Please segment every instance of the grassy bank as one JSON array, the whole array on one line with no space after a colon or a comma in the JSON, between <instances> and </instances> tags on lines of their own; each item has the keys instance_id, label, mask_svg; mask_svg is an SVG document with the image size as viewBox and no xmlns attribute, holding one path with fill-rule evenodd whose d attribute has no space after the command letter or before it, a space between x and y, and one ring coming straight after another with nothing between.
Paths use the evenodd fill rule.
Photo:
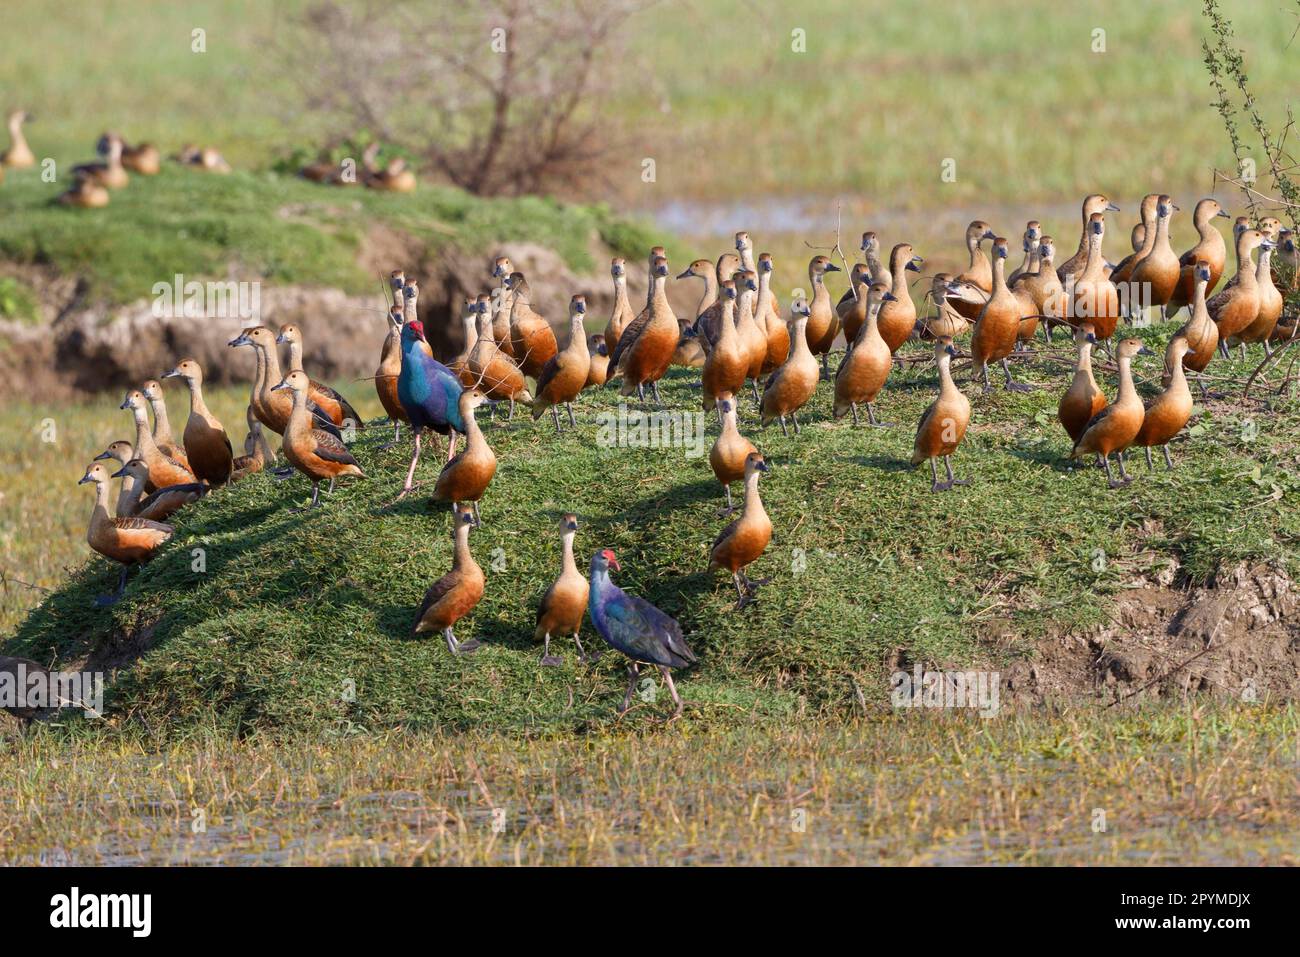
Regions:
<instances>
[{"instance_id":1,"label":"grassy bank","mask_svg":"<svg viewBox=\"0 0 1300 957\"><path fill-rule=\"evenodd\" d=\"M678 724L671 733L613 733L529 740L480 733L450 738L416 734L237 742L203 733L183 742L151 742L112 736L67 741L46 733L0 744L0 863L189 864L701 864L1295 864L1297 714L1293 707L1189 708L1174 705L1133 711L999 716L991 720L933 712L899 714L868 722L691 730Z\"/></svg>"},{"instance_id":2,"label":"grassy bank","mask_svg":"<svg viewBox=\"0 0 1300 957\"><path fill-rule=\"evenodd\" d=\"M1101 623L1114 594L1173 560L1183 580L1202 581L1219 562L1264 558L1292 568L1300 522L1292 460L1297 434L1295 402L1275 396L1271 411L1223 404L1200 410L1173 452L1181 467L1149 474L1135 459L1133 486L1111 493L1093 468L1070 469L1054 409L1069 365L1038 360L1026 372L1042 388L1028 395L975 396L973 425L955 463L973 485L948 495L931 495L928 476L907 469L913 424L932 396L935 376L930 364L892 377L878 412L897 429L855 429L829 420L830 387L822 385L798 437L760 431L746 400L741 423L775 465L763 493L777 532L752 574L772 578L757 606L735 615L730 583L703 575L708 546L719 528L719 491L706 462L683 451L598 445L595 413L615 408L612 392L582 397L579 433L556 439L548 422L484 426L501 462L471 544L488 575L487 595L460 632L487 642L473 659L452 659L439 641L407 637L422 592L450 563L449 515L419 495L391 505L407 461L406 448L379 451L387 431L370 430L356 448L371 478L340 487L317 512L300 514L307 486L258 476L187 510L175 540L133 582L124 601L109 611L92 609L91 598L111 588L117 572L99 559L79 570L21 625L5 649L48 662L129 663L145 645L149 651L120 675L108 697L115 720L151 728L298 729L411 726L496 729L571 729L609 722L621 689L622 667L612 654L587 669L566 649L566 667L539 670L531 637L535 602L557 569L555 518L568 509L584 516L578 551L613 546L627 566L620 583L679 617L703 662L683 684L707 718L848 712L887 701L884 659L898 649L917 662L1005 662L1033 653L1036 639ZM68 457L63 485L51 483L47 507L73 530L89 509L71 483L96 444ZM690 408L699 400L692 376L677 372L664 390L671 408ZM1157 352L1173 329L1144 332ZM1243 373L1249 366L1215 362L1215 374ZM1139 363L1139 376L1156 375L1158 359ZM437 466L430 455L419 474L430 482ZM706 417L705 451L717 429ZM203 571L194 571L195 549L203 549ZM52 521L38 506L32 520Z\"/></svg>"}]
</instances>

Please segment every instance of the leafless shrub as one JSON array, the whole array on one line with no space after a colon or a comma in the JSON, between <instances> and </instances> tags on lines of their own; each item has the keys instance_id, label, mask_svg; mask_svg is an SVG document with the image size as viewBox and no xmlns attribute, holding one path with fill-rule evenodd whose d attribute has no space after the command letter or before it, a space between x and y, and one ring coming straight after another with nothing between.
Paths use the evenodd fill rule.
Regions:
<instances>
[{"instance_id":1,"label":"leafless shrub","mask_svg":"<svg viewBox=\"0 0 1300 957\"><path fill-rule=\"evenodd\" d=\"M361 129L423 160L429 170L478 195L514 195L539 192L590 193L600 183L600 164L622 134L603 108L617 69L622 65L621 29L629 16L650 5L654 0L511 0L468 3L358 0L315 0L300 17L303 29L288 49L286 62L302 87L307 106L334 118L349 134Z\"/></svg>"}]
</instances>

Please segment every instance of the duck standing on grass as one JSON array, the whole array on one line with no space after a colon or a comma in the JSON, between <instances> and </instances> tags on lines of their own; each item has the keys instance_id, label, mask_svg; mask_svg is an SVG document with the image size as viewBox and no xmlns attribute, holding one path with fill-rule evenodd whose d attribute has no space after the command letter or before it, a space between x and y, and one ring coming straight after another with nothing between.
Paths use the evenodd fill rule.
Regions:
<instances>
[{"instance_id":1,"label":"duck standing on grass","mask_svg":"<svg viewBox=\"0 0 1300 957\"><path fill-rule=\"evenodd\" d=\"M152 558L160 546L170 538L174 531L172 526L142 518L130 517L109 517L108 504L110 477L106 468L98 461L88 466L84 475L78 484L95 483L96 497L87 532L87 541L95 551L123 565L116 592L109 596L102 596L94 601L97 608L116 602L123 594L129 569L133 565L142 564Z\"/></svg>"},{"instance_id":2,"label":"duck standing on grass","mask_svg":"<svg viewBox=\"0 0 1300 957\"><path fill-rule=\"evenodd\" d=\"M149 468L149 477L146 492L159 488L194 482L198 480L191 470L159 449L153 438L146 409L146 400L140 390L130 390L119 408L131 411L136 427L136 437L134 445L134 455L144 460Z\"/></svg>"},{"instance_id":3,"label":"duck standing on grass","mask_svg":"<svg viewBox=\"0 0 1300 957\"><path fill-rule=\"evenodd\" d=\"M1183 367L1183 358L1190 348L1187 338L1176 336L1171 339L1166 352L1166 372L1169 376L1169 383L1166 389L1146 406L1142 424L1133 444L1144 449L1149 470L1153 469L1151 447L1161 447L1168 469L1174 468L1167 444L1180 432L1190 419L1194 404Z\"/></svg>"},{"instance_id":4,"label":"duck standing on grass","mask_svg":"<svg viewBox=\"0 0 1300 957\"><path fill-rule=\"evenodd\" d=\"M573 295L570 304L570 336L565 348L551 357L542 368L537 378L537 391L532 407L532 419L537 420L550 408L557 436L561 431L558 407L562 403L567 411L570 427L577 428L572 403L586 385L591 366L591 359L585 330L586 300L584 294Z\"/></svg>"},{"instance_id":5,"label":"duck standing on grass","mask_svg":"<svg viewBox=\"0 0 1300 957\"><path fill-rule=\"evenodd\" d=\"M397 395L397 386L401 368L402 349L401 339L404 316L403 306L394 304L388 312L389 330L382 347L380 361L374 376L376 393L389 419L394 425L393 440L385 448L396 445L400 438L401 423L409 421Z\"/></svg>"},{"instance_id":6,"label":"duck standing on grass","mask_svg":"<svg viewBox=\"0 0 1300 957\"><path fill-rule=\"evenodd\" d=\"M399 399L406 413L414 434L414 452L402 491L398 497L403 497L412 490L414 474L419 458L423 431L430 429L448 437L448 462L455 456L455 433L465 434L466 428L459 411L459 400L463 389L459 380L450 370L425 352L426 341L422 322L417 319L406 323L402 331L402 365L398 383Z\"/></svg>"},{"instance_id":7,"label":"duck standing on grass","mask_svg":"<svg viewBox=\"0 0 1300 957\"><path fill-rule=\"evenodd\" d=\"M605 336L601 334L593 334L588 337L588 350L590 361L588 376L584 388L597 387L602 386L606 383L608 371L609 351Z\"/></svg>"},{"instance_id":8,"label":"duck standing on grass","mask_svg":"<svg viewBox=\"0 0 1300 957\"><path fill-rule=\"evenodd\" d=\"M1083 323L1075 329L1076 365L1071 384L1058 403L1058 419L1073 443L1077 441L1093 417L1105 407L1106 400L1095 380L1092 369L1091 352L1096 340L1091 324Z\"/></svg>"},{"instance_id":9,"label":"duck standing on grass","mask_svg":"<svg viewBox=\"0 0 1300 957\"><path fill-rule=\"evenodd\" d=\"M769 376L764 389L760 406L762 426L766 426L774 419L779 421L784 435L788 435L785 419L788 415L794 424L795 434L800 433L796 414L814 395L818 381L818 364L809 347L806 329L809 320L810 308L806 300L797 297L791 304L791 343L789 356L784 364Z\"/></svg>"},{"instance_id":10,"label":"duck standing on grass","mask_svg":"<svg viewBox=\"0 0 1300 957\"><path fill-rule=\"evenodd\" d=\"M365 424L361 417L345 398L331 387L309 378L309 398L337 427L364 430ZM304 371L303 358L303 334L295 324L285 324L280 329L275 343L289 345L287 367L289 371Z\"/></svg>"},{"instance_id":11,"label":"duck standing on grass","mask_svg":"<svg viewBox=\"0 0 1300 957\"><path fill-rule=\"evenodd\" d=\"M458 641L454 634L454 626L476 606L483 596L485 588L485 575L470 553L469 542L470 530L476 523L471 509L457 506L455 510L454 553L452 568L427 590L412 629L412 636L427 632L442 632L451 654L468 654L477 650L481 644L478 640Z\"/></svg>"},{"instance_id":12,"label":"duck standing on grass","mask_svg":"<svg viewBox=\"0 0 1300 957\"><path fill-rule=\"evenodd\" d=\"M188 462L195 475L212 486L223 485L228 481L233 468L233 449L224 427L207 408L202 393L203 372L197 361L192 358L185 358L171 371L163 374L162 378L183 378L189 388L191 409L183 435Z\"/></svg>"},{"instance_id":13,"label":"duck standing on grass","mask_svg":"<svg viewBox=\"0 0 1300 957\"><path fill-rule=\"evenodd\" d=\"M613 550L605 549L594 554L590 566L589 614L596 630L609 645L630 658L628 686L618 713L625 713L630 706L641 663L656 666L662 674L675 704L674 719L683 712L683 702L676 689L669 669L687 667L698 660L686 643L679 623L645 600L626 593L611 581L609 567L622 570Z\"/></svg>"},{"instance_id":14,"label":"duck standing on grass","mask_svg":"<svg viewBox=\"0 0 1300 957\"><path fill-rule=\"evenodd\" d=\"M735 397L730 393L722 393L717 400L717 406L722 422L720 433L710 451L709 461L716 478L723 485L727 504L720 514L725 515L734 511L730 489L730 483L744 478L747 457L756 451L752 443L741 435L738 429Z\"/></svg>"},{"instance_id":15,"label":"duck standing on grass","mask_svg":"<svg viewBox=\"0 0 1300 957\"><path fill-rule=\"evenodd\" d=\"M154 417L152 432L155 443L162 452L186 467L191 468L184 447L175 441L170 424L166 403L161 384L156 380L148 380L141 385L141 391L148 402Z\"/></svg>"},{"instance_id":16,"label":"duck standing on grass","mask_svg":"<svg viewBox=\"0 0 1300 957\"><path fill-rule=\"evenodd\" d=\"M950 338L940 337L935 340L935 354L940 376L939 397L927 408L918 425L910 464L915 467L925 460L930 460L932 472L932 492L947 491L956 486L969 484L968 480L955 479L949 458L962 441L970 420L970 402L956 386L951 376L950 365L956 351ZM941 456L944 460L947 476L946 482L939 482L935 459Z\"/></svg>"},{"instance_id":17,"label":"duck standing on grass","mask_svg":"<svg viewBox=\"0 0 1300 957\"><path fill-rule=\"evenodd\" d=\"M1139 354L1151 355L1150 351L1138 339L1125 339L1120 342L1116 352L1119 368L1119 388L1115 401L1105 407L1093 417L1073 447L1070 458L1076 459L1085 454L1092 453L1100 456L1112 489L1128 484L1132 480L1125 470L1123 453L1134 441L1143 425L1144 405L1134 386L1131 368L1132 358ZM1109 457L1114 452L1119 460L1120 478L1116 479L1111 472Z\"/></svg>"},{"instance_id":18,"label":"duck standing on grass","mask_svg":"<svg viewBox=\"0 0 1300 957\"><path fill-rule=\"evenodd\" d=\"M142 459L132 459L111 476L122 480L116 511L117 517L136 517L162 522L186 505L196 501L208 493L210 487L202 482L173 486L159 489L141 500L149 471L147 464Z\"/></svg>"},{"instance_id":19,"label":"duck standing on grass","mask_svg":"<svg viewBox=\"0 0 1300 957\"><path fill-rule=\"evenodd\" d=\"M749 579L744 570L760 557L771 540L772 525L759 497L759 476L771 470L762 455L752 451L746 458L744 469L745 495L743 509L740 518L729 524L718 536L711 547L708 571L722 569L731 573L738 595L737 611L755 599L758 586L766 582Z\"/></svg>"},{"instance_id":20,"label":"duck standing on grass","mask_svg":"<svg viewBox=\"0 0 1300 957\"><path fill-rule=\"evenodd\" d=\"M578 526L577 516L567 512L560 520L562 557L560 574L544 594L538 609L534 640L544 641L542 665L550 667L559 666L562 662L559 657L550 655L549 646L552 635L572 634L582 661L595 661L599 653L593 653L589 658L584 650L579 637L583 615L588 603L589 583L577 567L574 556L574 540Z\"/></svg>"},{"instance_id":21,"label":"duck standing on grass","mask_svg":"<svg viewBox=\"0 0 1300 957\"><path fill-rule=\"evenodd\" d=\"M474 411L488 399L480 389L463 390L458 400L459 417L464 424L466 441L464 450L446 463L439 474L433 495L434 500L450 502L456 505L471 503L476 523L480 523L478 504L495 474L497 467L497 459L478 426Z\"/></svg>"},{"instance_id":22,"label":"duck standing on grass","mask_svg":"<svg viewBox=\"0 0 1300 957\"><path fill-rule=\"evenodd\" d=\"M307 408L309 384L308 376L302 370L290 372L273 390L290 390L293 400L293 406L284 434L283 451L288 462L312 481L311 509L318 506L319 482L329 478L329 491L333 490L336 478L342 475L366 477L356 460L338 437L322 429L313 427L313 417Z\"/></svg>"},{"instance_id":23,"label":"duck standing on grass","mask_svg":"<svg viewBox=\"0 0 1300 957\"><path fill-rule=\"evenodd\" d=\"M838 366L835 376L833 415L838 419L851 412L854 426L858 424L857 404L865 404L870 425L879 426L874 413L873 404L883 387L893 364L890 346L879 333L878 318L884 304L897 298L881 283L872 283L869 288L864 284L860 292L867 304L866 319L858 328L854 340L849 343L848 350Z\"/></svg>"}]
</instances>

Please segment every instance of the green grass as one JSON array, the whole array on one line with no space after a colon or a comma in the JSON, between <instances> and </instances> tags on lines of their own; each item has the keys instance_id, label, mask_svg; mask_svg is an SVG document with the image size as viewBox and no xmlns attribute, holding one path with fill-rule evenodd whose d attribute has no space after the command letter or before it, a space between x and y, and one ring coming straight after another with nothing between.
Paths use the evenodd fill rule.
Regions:
<instances>
[{"instance_id":1,"label":"green grass","mask_svg":"<svg viewBox=\"0 0 1300 957\"><path fill-rule=\"evenodd\" d=\"M71 740L51 732L0 742L0 862L8 864L765 864L891 864L1184 865L1295 864L1297 712L1293 706L1188 707L1168 704L1137 710L1002 715L992 720L933 712L897 714L852 722L705 728L680 723L665 731L625 730L519 741L515 736L478 733L452 737L412 733L235 741L205 732L182 741L104 733Z\"/></svg>"},{"instance_id":2,"label":"green grass","mask_svg":"<svg viewBox=\"0 0 1300 957\"><path fill-rule=\"evenodd\" d=\"M228 176L209 176L171 167L156 177L134 177L129 188L114 193L111 206L101 210L67 209L51 202L59 187L42 183L36 170L13 173L0 192L0 257L19 263L47 265L85 280L89 297L120 303L153 297L153 283L172 281L172 276L226 276L229 272L270 282L333 286L352 292L377 289L376 273L365 266L364 254L374 231L390 233L412 249L412 261L423 262L449 248L487 255L497 243L528 240L554 249L577 271L594 271L593 247L599 242L638 258L653 241L643 227L618 219L604 206L565 205L543 198L481 200L451 188L425 187L408 196L359 189L333 189L271 173L236 172Z\"/></svg>"},{"instance_id":3,"label":"green grass","mask_svg":"<svg viewBox=\"0 0 1300 957\"><path fill-rule=\"evenodd\" d=\"M626 565L619 583L680 618L702 662L682 684L707 717L850 713L861 688L871 702L885 698L884 658L898 648L918 662L996 664L1034 653L1036 639L1103 622L1113 593L1173 557L1188 580L1201 581L1221 562L1268 559L1294 572L1300 483L1289 463L1297 436L1295 401L1275 396L1271 411L1223 405L1199 413L1174 451L1179 470L1149 474L1135 459L1133 486L1111 493L1093 468L1069 469L1054 409L1069 366L1042 362L1029 375L1045 387L1031 394L976 397L973 425L955 463L973 485L953 494L931 495L928 474L908 470L913 424L933 393L931 366L892 376L878 411L898 429L858 429L829 421L830 386L821 386L798 437L760 431L745 401L742 426L775 465L762 493L777 531L753 575L772 578L757 606L736 615L730 582L704 576L708 545L720 527L719 494L705 459L689 459L681 449L602 448L595 443L595 412L615 407L610 391L582 397L580 432L556 439L548 422L484 426L501 462L471 544L488 575L487 595L459 632L487 640L474 658L452 659L438 639L407 637L422 591L450 565L449 514L419 495L391 506L408 458L405 448L379 452L386 430L368 431L357 452L371 478L342 486L318 512L298 514L307 486L260 476L204 500L185 513L175 538L133 581L123 602L109 611L92 609L91 598L112 588L117 571L96 558L41 604L4 647L46 663L111 659L135 636L146 635L151 649L112 684L109 707L118 722L152 728L217 727L229 732L422 726L443 729L573 729L610 721L621 690L622 667L614 654L585 669L566 648L566 667L540 670L531 637L535 603L558 566L554 518L568 509L583 515L579 552L613 546ZM71 499L53 510L71 531L90 504L72 485L74 472L103 444L99 434L79 452L67 452L63 481L48 494ZM699 397L691 375L676 371L664 392L672 408L693 408ZM1172 330L1145 332L1157 351ZM205 571L191 570L195 548L206 551ZM1097 548L1108 557L1103 571L1093 571ZM1216 375L1248 368L1216 362ZM427 482L437 468L431 456L421 468ZM356 701L343 700L348 681L356 683ZM1159 361L1151 358L1138 371L1154 375Z\"/></svg>"}]
</instances>

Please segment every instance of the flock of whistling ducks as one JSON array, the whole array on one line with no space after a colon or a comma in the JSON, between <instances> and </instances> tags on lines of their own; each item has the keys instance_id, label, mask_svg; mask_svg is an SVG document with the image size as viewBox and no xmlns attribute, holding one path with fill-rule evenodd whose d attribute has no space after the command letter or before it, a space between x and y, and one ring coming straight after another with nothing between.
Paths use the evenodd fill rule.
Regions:
<instances>
[{"instance_id":1,"label":"flock of whistling ducks","mask_svg":"<svg viewBox=\"0 0 1300 957\"><path fill-rule=\"evenodd\" d=\"M602 334L588 334L586 297L573 295L563 349L550 322L536 311L527 278L503 256L490 265L497 288L463 303L464 349L445 363L434 356L418 314L419 285L394 271L389 326L373 381L398 443L404 422L412 433L413 455L398 499L412 492L424 433L447 436L447 453L431 497L450 504L455 521L453 567L427 590L412 633L441 632L452 654L470 653L480 643L456 639L454 627L482 598L486 580L468 545L498 461L475 418L483 403L527 404L537 420L549 411L557 434L577 426L572 404L582 390L620 383L620 395L660 400L658 383L672 365L699 369L703 408L722 423L708 459L732 514L732 483L743 482L741 513L720 532L710 550L708 569L730 573L743 609L761 585L745 573L769 545L773 526L760 498L759 481L771 466L739 429L739 405L748 390L761 423L800 433L799 414L824 378L833 384L833 416L878 423L875 408L904 341L932 340L939 381L937 396L919 420L910 461L914 467L929 461L934 493L962 485L950 463L970 423L971 403L953 379L952 360L969 354L973 379L990 392L989 366L1000 364L1008 391L1031 389L1013 378L1010 363L1041 331L1049 343L1057 326L1072 329L1077 361L1057 414L1072 443L1070 457L1095 456L1114 488L1129 483L1124 451L1159 448L1172 469L1168 446L1193 413L1187 370L1199 378L1217 351L1292 338L1296 320L1283 323L1283 289L1296 289L1300 260L1294 234L1273 217L1234 223L1236 275L1216 294L1228 251L1212 219L1227 215L1213 198L1199 201L1193 215L1199 241L1180 257L1170 248L1169 222L1178 208L1166 194L1145 197L1129 256L1113 266L1102 255L1106 213L1119 209L1103 195L1083 200L1081 237L1074 255L1057 266L1055 242L1032 220L1023 234L1024 261L1008 275L1009 244L982 221L972 222L964 234L970 263L960 275L937 274L927 294L933 312L919 319L905 275L923 262L908 243L895 244L885 261L877 234L865 232L847 293L833 303L823 277L841 268L821 254L807 266L812 298L796 298L784 319L771 284L773 261L743 231L717 261L697 260L675 278L702 280L703 293L691 320L676 317L665 294L670 272L662 246L650 250L647 300L638 313L630 303L625 260L613 259L614 307ZM82 481L97 485L87 540L94 549L124 565L115 601L131 566L148 560L174 532L163 520L205 494L276 463L265 432L278 433L287 465L276 477L302 473L312 484L311 508L318 506L321 482L366 474L343 440L363 424L345 399L303 371L304 342L299 328L247 328L230 346L250 346L256 355L243 456L235 457L227 433L203 403L201 367L187 358L164 376L185 381L191 412L179 444L172 435L160 384L152 381L125 396L136 426L135 442L116 441L89 466ZM576 514L560 519L561 572L540 600L536 629L544 666L557 665L550 639L571 634L586 661L579 636L585 611L603 640L631 660L622 711L629 707L641 664L661 670L679 715L683 705L669 671L696 661L676 620L613 584L609 569L622 570L611 549L596 551L586 578L575 563ZM1190 306L1190 316L1167 347L1162 391L1145 404L1134 383L1132 362L1150 351L1129 337L1109 349L1122 317L1137 318L1153 305L1165 319ZM100 142L108 161L81 168L81 189L116 188L125 182L122 167L145 160L111 133ZM1119 387L1109 402L1092 374L1092 349L1100 344L1116 361ZM848 347L833 371L828 358L840 335ZM122 478L114 518L109 515L109 483ZM20 117L9 124L16 148L23 146ZM960 353L954 341L969 334L969 352ZM99 460L110 458L122 466L112 475ZM10 149L5 162L21 164L25 155ZM288 346L287 368L280 367L279 345ZM334 183L318 169L302 175Z\"/></svg>"}]
</instances>

